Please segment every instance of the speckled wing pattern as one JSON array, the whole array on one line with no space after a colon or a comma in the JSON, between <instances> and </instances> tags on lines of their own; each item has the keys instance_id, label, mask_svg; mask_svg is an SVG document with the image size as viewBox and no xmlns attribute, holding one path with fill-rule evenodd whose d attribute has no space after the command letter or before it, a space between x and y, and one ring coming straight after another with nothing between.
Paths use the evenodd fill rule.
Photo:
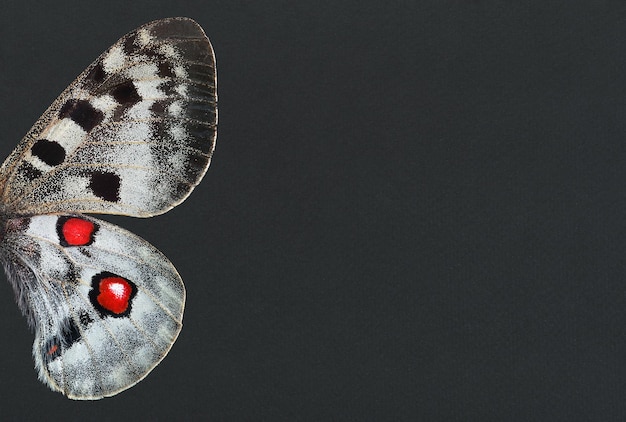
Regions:
<instances>
[{"instance_id":1,"label":"speckled wing pattern","mask_svg":"<svg viewBox=\"0 0 626 422\"><path fill-rule=\"evenodd\" d=\"M213 50L201 27L189 18L169 18L149 23L121 38L82 73L46 111L0 168L0 258L15 292L17 303L35 332L33 355L40 379L51 388L73 399L97 399L117 394L142 380L167 354L181 330L185 296L183 282L171 262L148 242L119 227L81 213L103 213L147 217L164 213L184 200L201 180L207 169L215 146L217 117L216 71Z\"/></svg>"},{"instance_id":2,"label":"speckled wing pattern","mask_svg":"<svg viewBox=\"0 0 626 422\"><path fill-rule=\"evenodd\" d=\"M20 295L29 320L35 326L35 339L32 352L40 379L52 388L76 399L94 399L115 394L141 380L167 353L181 330L186 289L172 264L159 251L144 240L116 226L94 218L76 215L43 215L11 220L6 240L13 264L10 273L20 288ZM85 240L77 244L67 232L71 225L87 224ZM106 296L113 293L121 297L112 296L106 301Z\"/></svg>"},{"instance_id":3,"label":"speckled wing pattern","mask_svg":"<svg viewBox=\"0 0 626 422\"><path fill-rule=\"evenodd\" d=\"M5 213L26 215L61 212L107 213L146 217L165 212L184 200L206 172L214 148L216 135L216 77L214 56L210 43L200 26L190 19L172 18L150 23L123 37L83 72L53 103L0 168L0 181L4 181L0 198Z\"/></svg>"}]
</instances>

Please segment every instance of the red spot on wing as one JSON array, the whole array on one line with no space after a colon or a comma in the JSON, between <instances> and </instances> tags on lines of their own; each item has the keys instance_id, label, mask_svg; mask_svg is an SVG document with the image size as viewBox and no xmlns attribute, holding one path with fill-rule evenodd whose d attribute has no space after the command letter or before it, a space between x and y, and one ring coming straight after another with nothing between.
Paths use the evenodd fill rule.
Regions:
<instances>
[{"instance_id":1,"label":"red spot on wing","mask_svg":"<svg viewBox=\"0 0 626 422\"><path fill-rule=\"evenodd\" d=\"M51 346L47 352L47 354L51 356L52 355L58 350L59 346L56 344L55 344Z\"/></svg>"},{"instance_id":2,"label":"red spot on wing","mask_svg":"<svg viewBox=\"0 0 626 422\"><path fill-rule=\"evenodd\" d=\"M97 301L104 309L116 314L123 314L128 308L133 291L131 284L125 279L120 277L112 276L101 279L99 285L99 293L97 297Z\"/></svg>"},{"instance_id":3,"label":"red spot on wing","mask_svg":"<svg viewBox=\"0 0 626 422\"><path fill-rule=\"evenodd\" d=\"M83 246L91 243L95 227L93 223L89 221L79 218L73 217L68 219L62 224L61 231L63 239L69 246Z\"/></svg>"}]
</instances>

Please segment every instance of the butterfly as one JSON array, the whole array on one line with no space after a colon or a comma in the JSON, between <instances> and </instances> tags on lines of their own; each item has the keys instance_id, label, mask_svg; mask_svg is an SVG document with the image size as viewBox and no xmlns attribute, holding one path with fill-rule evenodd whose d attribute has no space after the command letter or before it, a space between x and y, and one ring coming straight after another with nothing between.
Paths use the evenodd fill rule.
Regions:
<instances>
[{"instance_id":1,"label":"butterfly","mask_svg":"<svg viewBox=\"0 0 626 422\"><path fill-rule=\"evenodd\" d=\"M181 330L185 296L184 284L171 262L151 244L122 228L87 215L95 213L147 217L162 214L184 201L207 171L215 145L217 118L216 69L213 49L201 26L189 18L168 18L148 23L125 35L82 72L50 106L0 167L0 259L15 293L16 300L35 336L32 352L39 377L48 387L73 399L96 399L114 395L138 383L166 356Z\"/></svg>"}]
</instances>

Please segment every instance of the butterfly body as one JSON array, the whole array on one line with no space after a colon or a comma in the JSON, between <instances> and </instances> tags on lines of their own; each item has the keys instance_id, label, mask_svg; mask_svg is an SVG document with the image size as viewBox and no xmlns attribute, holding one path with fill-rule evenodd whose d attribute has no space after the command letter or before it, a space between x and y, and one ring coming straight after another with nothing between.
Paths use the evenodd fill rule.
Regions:
<instances>
[{"instance_id":1,"label":"butterfly body","mask_svg":"<svg viewBox=\"0 0 626 422\"><path fill-rule=\"evenodd\" d=\"M148 242L119 227L82 213L101 213L148 217L166 212L184 200L206 173L215 144L217 119L215 62L212 48L202 29L192 19L172 18L151 22L124 36L92 64L57 98L0 168L0 260L13 287L18 305L36 334L32 352L41 381L74 399L95 399L117 394L145 377L166 355L181 330L185 296L184 283L169 260Z\"/></svg>"}]
</instances>

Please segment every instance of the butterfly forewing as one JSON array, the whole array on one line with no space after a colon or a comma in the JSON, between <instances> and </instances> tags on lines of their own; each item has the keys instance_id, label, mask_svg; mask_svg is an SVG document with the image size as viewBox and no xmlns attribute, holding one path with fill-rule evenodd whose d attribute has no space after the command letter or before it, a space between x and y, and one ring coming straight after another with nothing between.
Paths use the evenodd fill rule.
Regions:
<instances>
[{"instance_id":1,"label":"butterfly forewing","mask_svg":"<svg viewBox=\"0 0 626 422\"><path fill-rule=\"evenodd\" d=\"M209 166L216 139L217 108L215 61L211 45L199 25L188 18L171 18L149 23L124 36L92 64L51 105L0 168L0 259L16 294L17 303L35 332L33 355L42 382L73 399L96 399L113 395L139 382L165 357L181 330L185 298L184 284L170 261L148 242L116 226L78 213L107 213L146 217L165 212L184 200L199 182Z\"/></svg>"},{"instance_id":2,"label":"butterfly forewing","mask_svg":"<svg viewBox=\"0 0 626 422\"><path fill-rule=\"evenodd\" d=\"M1 200L6 214L28 215L59 212L83 212L120 214L144 217L162 213L184 200L206 172L215 145L217 116L215 62L212 47L200 26L190 19L172 18L147 24L123 37L86 69L57 99L33 127L0 169L0 180L4 180Z\"/></svg>"}]
</instances>

